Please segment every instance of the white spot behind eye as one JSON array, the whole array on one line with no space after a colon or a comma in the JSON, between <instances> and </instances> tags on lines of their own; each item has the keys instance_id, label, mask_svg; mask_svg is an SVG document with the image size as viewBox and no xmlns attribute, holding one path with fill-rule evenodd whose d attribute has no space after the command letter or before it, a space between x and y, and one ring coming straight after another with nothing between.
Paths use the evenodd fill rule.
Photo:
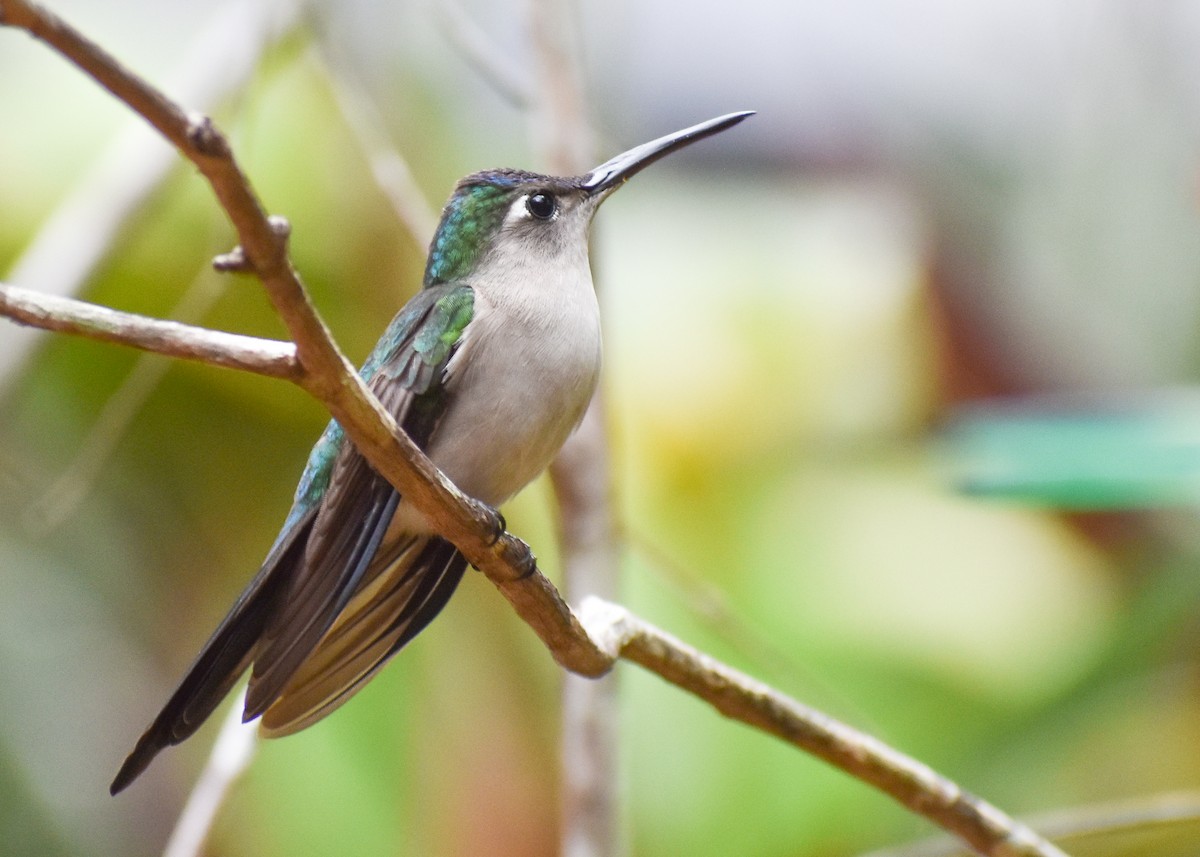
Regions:
<instances>
[{"instance_id":1,"label":"white spot behind eye","mask_svg":"<svg viewBox=\"0 0 1200 857\"><path fill-rule=\"evenodd\" d=\"M505 225L511 225L516 223L533 219L527 208L527 201L529 194L522 194L514 200L506 214L504 221Z\"/></svg>"}]
</instances>

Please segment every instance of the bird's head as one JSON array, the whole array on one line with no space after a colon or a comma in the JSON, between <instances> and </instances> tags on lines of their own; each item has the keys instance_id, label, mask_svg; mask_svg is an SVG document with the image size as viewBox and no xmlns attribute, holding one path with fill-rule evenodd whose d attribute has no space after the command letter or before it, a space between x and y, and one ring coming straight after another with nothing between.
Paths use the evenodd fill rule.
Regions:
<instances>
[{"instance_id":1,"label":"bird's head","mask_svg":"<svg viewBox=\"0 0 1200 857\"><path fill-rule=\"evenodd\" d=\"M516 249L533 263L552 263L567 254L586 256L587 235L591 220L602 201L640 170L682 147L733 126L752 113L747 111L723 116L674 133L629 150L580 176L557 177L510 169L490 170L471 174L460 181L444 209L430 249L424 282L426 286L467 280L494 252Z\"/></svg>"}]
</instances>

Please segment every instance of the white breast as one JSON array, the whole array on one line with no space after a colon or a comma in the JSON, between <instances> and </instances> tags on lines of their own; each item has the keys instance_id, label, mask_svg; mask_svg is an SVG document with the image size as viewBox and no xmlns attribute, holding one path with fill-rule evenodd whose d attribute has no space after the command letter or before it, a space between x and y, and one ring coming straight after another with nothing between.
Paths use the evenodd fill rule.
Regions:
<instances>
[{"instance_id":1,"label":"white breast","mask_svg":"<svg viewBox=\"0 0 1200 857\"><path fill-rule=\"evenodd\" d=\"M583 242L581 256L562 264L538 268L537 282L529 282L529 259L509 265L497 264L475 286L474 316L448 368L449 407L433 438L429 451L431 459L466 493L493 506L501 504L538 475L550 463L584 413L596 387L601 359L599 314Z\"/></svg>"}]
</instances>

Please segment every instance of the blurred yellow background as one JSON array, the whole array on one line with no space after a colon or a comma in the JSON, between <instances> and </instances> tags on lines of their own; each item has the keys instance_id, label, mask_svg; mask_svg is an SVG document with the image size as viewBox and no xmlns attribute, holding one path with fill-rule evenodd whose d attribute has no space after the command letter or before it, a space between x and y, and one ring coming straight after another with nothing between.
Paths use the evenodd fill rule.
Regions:
<instances>
[{"instance_id":1,"label":"blurred yellow background","mask_svg":"<svg viewBox=\"0 0 1200 857\"><path fill-rule=\"evenodd\" d=\"M831 4L755 1L736 7L650 3L583 4L579 11L598 158L718 113L755 107L753 121L639 175L599 216L592 250L605 318L605 369L623 556L622 603L692 644L911 753L1010 812L1023 814L1195 788L1200 772L1196 491L1200 420L1192 404L1200 298L1200 93L1195 86L1200 20L1186 5L886 2ZM291 385L20 329L0 319L0 855L158 854L218 727L163 755L130 792L110 799L106 787L121 760L272 543L310 446L328 416ZM291 220L293 258L343 349L358 362L420 280L424 256L377 187L330 79L358 81L435 211L460 175L494 165L538 169L529 115L500 96L456 46L438 4L317 4L256 34L219 17L267 6L71 1L51 5L172 95L209 27L264 44L245 81L211 107L269 210ZM206 854L547 855L558 852L558 667L482 576L470 574L444 614L351 704L302 735L266 744L220 816ZM863 785L717 714L659 680L620 666L625 816L635 855L847 855L928 835L929 826ZM35 238L123 134L153 136L89 81L21 33L0 30L0 269L3 282L52 289L14 276ZM78 297L113 307L271 338L284 335L255 281L207 269L233 242L231 230L194 171L177 164L112 239ZM1095 837L1071 846L1073 855L1194 854L1200 829L1183 824L1149 834ZM530 73L526 4L463 4L518 73ZM504 512L556 575L552 493L538 482ZM1096 455L1063 425L1104 437L1131 414L1148 419ZM44 271L64 273L94 234L85 220ZM1034 440L1010 434L1013 413L1031 421ZM1010 469L983 470L995 441ZM1074 451L1085 463L1046 479ZM116 189L88 191L102 212Z\"/></svg>"}]
</instances>

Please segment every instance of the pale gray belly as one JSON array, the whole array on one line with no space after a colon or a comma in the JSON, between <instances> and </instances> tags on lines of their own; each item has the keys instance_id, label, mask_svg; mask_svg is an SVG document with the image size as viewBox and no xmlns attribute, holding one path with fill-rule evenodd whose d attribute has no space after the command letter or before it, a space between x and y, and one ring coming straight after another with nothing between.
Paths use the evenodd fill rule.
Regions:
<instances>
[{"instance_id":1,"label":"pale gray belly","mask_svg":"<svg viewBox=\"0 0 1200 857\"><path fill-rule=\"evenodd\" d=\"M493 313L472 323L482 322L462 346L461 364L451 366L450 403L428 449L431 459L467 494L493 506L503 503L546 468L579 422L594 392L600 366L599 320L585 315L575 323L559 319L554 330L531 330L511 322L489 323L500 317Z\"/></svg>"}]
</instances>

